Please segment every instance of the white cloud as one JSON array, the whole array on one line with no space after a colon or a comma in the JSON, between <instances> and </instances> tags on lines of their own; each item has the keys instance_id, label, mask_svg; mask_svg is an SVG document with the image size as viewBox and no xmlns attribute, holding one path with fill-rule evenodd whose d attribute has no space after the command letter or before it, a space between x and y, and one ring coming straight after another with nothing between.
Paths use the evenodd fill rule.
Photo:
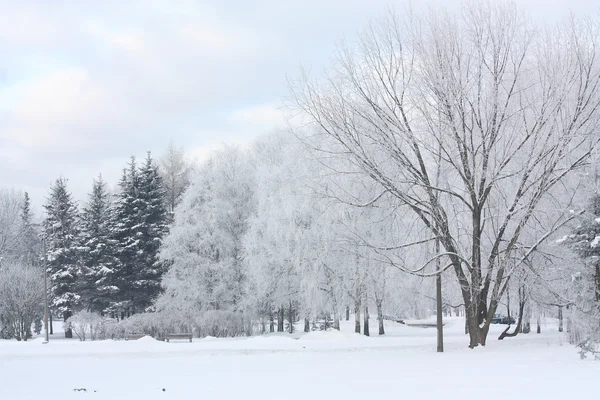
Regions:
<instances>
[{"instance_id":1,"label":"white cloud","mask_svg":"<svg viewBox=\"0 0 600 400\"><path fill-rule=\"evenodd\" d=\"M12 47L36 45L43 44L48 45L57 41L59 29L55 20L51 18L46 18L34 8L30 7L17 8L3 4L0 13L0 41L10 45Z\"/></svg>"},{"instance_id":2,"label":"white cloud","mask_svg":"<svg viewBox=\"0 0 600 400\"><path fill-rule=\"evenodd\" d=\"M5 105L10 116L3 126L2 136L18 146L35 151L55 151L66 147L75 149L88 148L97 140L90 131L89 127L111 118L116 118L118 98L97 82L90 78L89 72L84 68L74 68L56 71L12 88L16 98L10 105Z\"/></svg>"},{"instance_id":3,"label":"white cloud","mask_svg":"<svg viewBox=\"0 0 600 400\"><path fill-rule=\"evenodd\" d=\"M271 0L217 2L186 0L177 1L161 0L122 2L111 1L53 2L42 0L25 0L17 2L0 2L0 17L0 184L24 188L39 194L37 201L41 202L49 184L60 175L71 179L73 191L81 195L87 193L93 176L102 173L109 179L116 179L130 154L143 155L147 149L158 155L171 139L202 159L226 142L246 146L256 136L285 126L285 112L279 109L277 101L286 95L285 76L294 74L301 63L318 71L327 61L336 40L355 34L368 19L381 13L386 0L310 0L294 2ZM545 5L545 12L565 13L566 5ZM568 4L581 9L584 0L573 0ZM542 0L530 0L533 6Z\"/></svg>"}]
</instances>

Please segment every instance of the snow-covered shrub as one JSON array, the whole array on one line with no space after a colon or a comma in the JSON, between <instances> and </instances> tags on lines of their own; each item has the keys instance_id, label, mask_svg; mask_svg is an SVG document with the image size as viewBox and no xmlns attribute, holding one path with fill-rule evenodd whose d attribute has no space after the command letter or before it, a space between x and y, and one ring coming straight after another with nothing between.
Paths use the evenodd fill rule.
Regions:
<instances>
[{"instance_id":1,"label":"snow-covered shrub","mask_svg":"<svg viewBox=\"0 0 600 400\"><path fill-rule=\"evenodd\" d=\"M77 313L68 319L65 323L65 329L70 328L81 341L85 341L88 337L92 340L102 340L112 338L114 338L116 330L116 321L107 317L103 317L98 314L83 310Z\"/></svg>"},{"instance_id":2,"label":"snow-covered shrub","mask_svg":"<svg viewBox=\"0 0 600 400\"><path fill-rule=\"evenodd\" d=\"M589 355L593 355L596 359L600 359L600 314L597 309L595 302L581 302L571 306L567 312L567 330L569 342L577 346L580 350L581 359Z\"/></svg>"},{"instance_id":3,"label":"snow-covered shrub","mask_svg":"<svg viewBox=\"0 0 600 400\"><path fill-rule=\"evenodd\" d=\"M80 311L74 315L69 318L64 324L65 332L70 328L81 341L85 341L89 333L91 336L92 326L96 316L88 311Z\"/></svg>"},{"instance_id":4,"label":"snow-covered shrub","mask_svg":"<svg viewBox=\"0 0 600 400\"><path fill-rule=\"evenodd\" d=\"M242 313L224 310L207 310L197 317L195 321L198 336L202 337L206 336L219 337L232 337L245 335L247 331L245 324L244 318Z\"/></svg>"},{"instance_id":5,"label":"snow-covered shrub","mask_svg":"<svg viewBox=\"0 0 600 400\"><path fill-rule=\"evenodd\" d=\"M15 338L18 340L26 340L31 337L31 327L36 317L38 317L42 309L43 299L43 282L42 275L39 270L33 267L27 266L19 262L6 262L0 266L0 336L6 338Z\"/></svg>"},{"instance_id":6,"label":"snow-covered shrub","mask_svg":"<svg viewBox=\"0 0 600 400\"><path fill-rule=\"evenodd\" d=\"M157 338L164 338L169 333L173 332L173 320L167 313L157 312L151 312L145 313L136 314L119 322L117 328L118 333L117 337L121 338L125 337L129 334L145 334Z\"/></svg>"},{"instance_id":7,"label":"snow-covered shrub","mask_svg":"<svg viewBox=\"0 0 600 400\"><path fill-rule=\"evenodd\" d=\"M98 340L113 339L117 337L118 331L118 322L112 318L102 317L98 324L97 324L92 332L92 340Z\"/></svg>"}]
</instances>

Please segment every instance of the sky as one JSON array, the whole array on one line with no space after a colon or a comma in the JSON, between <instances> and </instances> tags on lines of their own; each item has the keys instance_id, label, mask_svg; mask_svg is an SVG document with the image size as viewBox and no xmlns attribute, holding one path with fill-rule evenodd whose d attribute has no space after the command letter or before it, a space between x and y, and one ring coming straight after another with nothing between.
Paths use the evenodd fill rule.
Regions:
<instances>
[{"instance_id":1,"label":"sky","mask_svg":"<svg viewBox=\"0 0 600 400\"><path fill-rule=\"evenodd\" d=\"M201 160L225 143L246 146L257 136L285 127L285 119L281 106L288 93L286 79L297 76L301 66L319 72L330 62L337 41L351 39L371 20L383 14L386 6L402 9L407 1L361 0L138 0L20 0L0 0L0 187L28 191L39 210L53 181L59 177L68 178L70 189L78 201L84 201L95 176L101 174L113 186L130 156L144 157L147 150L159 157L170 141L185 148L191 157ZM533 18L540 21L553 21L571 12L581 15L599 14L600 2L592 0L520 0L515 3L528 8ZM436 0L433 6L459 7L459 0Z\"/></svg>"}]
</instances>

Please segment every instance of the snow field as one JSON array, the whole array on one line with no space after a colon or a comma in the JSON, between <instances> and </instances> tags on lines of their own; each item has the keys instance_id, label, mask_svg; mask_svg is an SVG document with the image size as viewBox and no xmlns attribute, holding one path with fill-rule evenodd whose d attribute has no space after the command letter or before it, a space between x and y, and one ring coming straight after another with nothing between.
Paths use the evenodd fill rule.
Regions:
<instances>
[{"instance_id":1,"label":"snow field","mask_svg":"<svg viewBox=\"0 0 600 400\"><path fill-rule=\"evenodd\" d=\"M397 398L442 399L447 400L484 395L484 399L522 399L595 398L593 385L600 373L600 363L579 359L576 349L566 344L551 321L544 324L541 335L531 334L499 341L495 339L503 326L494 326L487 347L469 350L461 319L449 319L446 324L446 354L435 354L435 329L405 327L397 324L386 324L389 335L366 337L352 333L352 321L343 323L341 332L316 332L295 335L297 339L279 334L250 338L226 339L195 339L193 343L163 343L146 337L136 341L82 342L56 339L44 345L40 338L26 343L0 341L0 399L144 399L306 399L315 398L340 399ZM82 387L87 391L73 391Z\"/></svg>"}]
</instances>

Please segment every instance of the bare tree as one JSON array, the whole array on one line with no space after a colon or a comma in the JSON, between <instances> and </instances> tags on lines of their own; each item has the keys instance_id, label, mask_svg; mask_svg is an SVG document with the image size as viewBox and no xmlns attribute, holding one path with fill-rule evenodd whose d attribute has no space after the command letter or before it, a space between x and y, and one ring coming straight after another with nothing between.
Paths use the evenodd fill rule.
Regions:
<instances>
[{"instance_id":1,"label":"bare tree","mask_svg":"<svg viewBox=\"0 0 600 400\"><path fill-rule=\"evenodd\" d=\"M599 44L597 23L572 21L549 32L537 31L525 16L506 3L472 2L458 15L435 11L423 16L409 15L405 23L393 11L367 28L356 46L341 46L331 73L319 84L305 74L291 86L294 103L316 123L319 138L305 137L305 141L328 156L348 158L354 172L362 172L379 184L380 190L396 197L440 243L442 249L427 265L439 258L446 262L436 274L452 268L459 283L466 310L471 346L485 345L491 319L506 288L507 279L547 238L571 216L563 211L569 200L556 195L570 173L584 165L598 138L591 135L598 126L600 70L596 50ZM395 263L390 256L390 262L412 273L423 274L425 266L416 269ZM514 264L509 258L518 247L524 255ZM526 243L522 238L524 232L529 232ZM439 185L434 177L440 172Z\"/></svg>"},{"instance_id":2,"label":"bare tree","mask_svg":"<svg viewBox=\"0 0 600 400\"><path fill-rule=\"evenodd\" d=\"M4 263L0 263L0 314L10 334L18 340L26 340L30 337L32 324L36 318L42 313L43 295L44 295L42 272L39 268L34 267L15 262L8 262Z\"/></svg>"},{"instance_id":3,"label":"bare tree","mask_svg":"<svg viewBox=\"0 0 600 400\"><path fill-rule=\"evenodd\" d=\"M12 190L0 189L0 261L10 259L17 258L19 254L21 230L21 220L20 216L21 206L21 201L22 197L20 193Z\"/></svg>"},{"instance_id":4,"label":"bare tree","mask_svg":"<svg viewBox=\"0 0 600 400\"><path fill-rule=\"evenodd\" d=\"M172 212L181 199L183 194L190 184L191 174L193 170L193 164L187 159L183 148L179 148L171 141L165 152L161 157L159 161L160 165L160 170L167 193L168 211Z\"/></svg>"}]
</instances>

